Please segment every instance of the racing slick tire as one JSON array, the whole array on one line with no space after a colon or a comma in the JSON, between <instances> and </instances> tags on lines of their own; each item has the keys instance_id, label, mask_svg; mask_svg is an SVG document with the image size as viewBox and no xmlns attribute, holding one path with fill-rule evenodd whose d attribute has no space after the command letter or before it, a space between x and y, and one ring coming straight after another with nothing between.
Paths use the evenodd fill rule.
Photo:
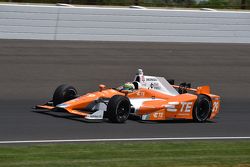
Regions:
<instances>
[{"instance_id":1,"label":"racing slick tire","mask_svg":"<svg viewBox=\"0 0 250 167\"><path fill-rule=\"evenodd\" d=\"M130 113L131 107L130 101L129 101L128 97L119 95L114 95L109 101L109 102L107 106L107 116L110 121L116 123L124 123L128 118Z\"/></svg>"},{"instance_id":2,"label":"racing slick tire","mask_svg":"<svg viewBox=\"0 0 250 167\"><path fill-rule=\"evenodd\" d=\"M198 97L194 106L192 116L193 116L193 120L196 122L204 122L210 117L212 110L212 104L211 100L208 96L204 95L198 95Z\"/></svg>"},{"instance_id":3,"label":"racing slick tire","mask_svg":"<svg viewBox=\"0 0 250 167\"><path fill-rule=\"evenodd\" d=\"M64 84L59 86L58 86L55 91L53 95L53 105L56 106L58 104L60 104L66 101L76 98L77 92L77 91L74 87L69 85Z\"/></svg>"}]
</instances>

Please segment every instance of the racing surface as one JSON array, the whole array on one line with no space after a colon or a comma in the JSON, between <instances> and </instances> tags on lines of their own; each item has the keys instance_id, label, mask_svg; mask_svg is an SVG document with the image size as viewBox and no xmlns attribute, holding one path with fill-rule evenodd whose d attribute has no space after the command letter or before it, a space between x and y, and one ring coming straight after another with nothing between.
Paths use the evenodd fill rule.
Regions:
<instances>
[{"instance_id":1,"label":"racing surface","mask_svg":"<svg viewBox=\"0 0 250 167\"><path fill-rule=\"evenodd\" d=\"M250 136L250 54L250 44L244 44L167 43L101 42L57 41L11 40L0 40L0 141L11 140L31 140L64 139L121 138L164 137L190 137L237 136L241 137ZM221 111L215 120L205 123L195 123L187 121L142 122L131 119L124 124L116 124L105 121L97 123L89 123L76 116L64 115L57 113L52 114L48 113L34 112L31 107L45 102L51 98L55 88L62 83L67 83L76 87L80 94L97 90L100 83L104 84L108 87L116 87L125 82L132 80L138 68L142 68L145 75L156 75L163 76L168 79L175 79L177 84L181 82L191 82L193 87L200 85L210 84L213 93L221 95L222 99L222 106Z\"/></svg>"}]
</instances>

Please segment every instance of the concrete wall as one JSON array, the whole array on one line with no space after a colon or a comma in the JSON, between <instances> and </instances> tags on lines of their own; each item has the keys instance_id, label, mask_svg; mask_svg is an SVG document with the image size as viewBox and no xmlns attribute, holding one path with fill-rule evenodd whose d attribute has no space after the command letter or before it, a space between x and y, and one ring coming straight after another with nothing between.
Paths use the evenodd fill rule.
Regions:
<instances>
[{"instance_id":1,"label":"concrete wall","mask_svg":"<svg viewBox=\"0 0 250 167\"><path fill-rule=\"evenodd\" d=\"M61 40L86 40L109 41L145 41L168 42L211 42L234 43L250 43L250 12L233 12L188 10L170 10L148 9L109 8L85 7L70 7L48 6L16 5L6 5L2 4L0 7L0 38L15 39L38 39Z\"/></svg>"}]
</instances>

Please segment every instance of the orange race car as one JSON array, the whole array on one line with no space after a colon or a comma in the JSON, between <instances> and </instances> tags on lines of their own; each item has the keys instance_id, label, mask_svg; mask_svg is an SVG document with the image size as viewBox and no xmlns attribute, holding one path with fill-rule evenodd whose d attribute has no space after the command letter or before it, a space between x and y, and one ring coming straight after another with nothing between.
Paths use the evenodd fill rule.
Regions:
<instances>
[{"instance_id":1,"label":"orange race car","mask_svg":"<svg viewBox=\"0 0 250 167\"><path fill-rule=\"evenodd\" d=\"M64 111L84 117L85 119L96 120L107 118L112 122L122 123L126 121L130 114L138 116L143 120L157 120L180 119L189 119L198 122L204 122L208 119L213 119L218 114L220 106L220 96L216 95L210 93L210 86L201 86L196 89L192 88L190 84L182 83L178 86L174 84L174 80L167 80L163 77L149 76L144 76L143 71L139 69L135 77L133 82L129 82L117 88L108 88L104 85L99 85L99 91L78 96L76 89L74 87L67 85L60 85L55 91L52 100L43 105L37 105L35 109L45 109L53 111Z\"/></svg>"}]
</instances>

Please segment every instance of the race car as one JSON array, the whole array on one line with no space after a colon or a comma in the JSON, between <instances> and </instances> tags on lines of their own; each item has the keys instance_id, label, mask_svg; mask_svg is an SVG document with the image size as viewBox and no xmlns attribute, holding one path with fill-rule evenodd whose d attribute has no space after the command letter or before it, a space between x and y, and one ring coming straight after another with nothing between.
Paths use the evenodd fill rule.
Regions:
<instances>
[{"instance_id":1,"label":"race car","mask_svg":"<svg viewBox=\"0 0 250 167\"><path fill-rule=\"evenodd\" d=\"M158 120L181 119L186 119L193 120L196 122L204 122L215 117L218 113L220 108L220 96L216 95L210 93L210 86L200 86L195 89L191 87L191 83L182 83L178 85L174 85L174 80L167 80L163 77L149 76L145 76L142 69L138 69L135 77L132 82L128 82L117 88L108 88L104 85L99 85L99 91L94 92L79 96L76 89L72 86L63 84L58 87L54 92L52 100L42 105L37 105L34 109L44 109L52 111L62 111L83 117L84 119L91 120L100 120L108 118L110 122L123 123L128 119L129 115L133 115L137 116L142 120L148 120L153 121Z\"/></svg>"}]
</instances>

